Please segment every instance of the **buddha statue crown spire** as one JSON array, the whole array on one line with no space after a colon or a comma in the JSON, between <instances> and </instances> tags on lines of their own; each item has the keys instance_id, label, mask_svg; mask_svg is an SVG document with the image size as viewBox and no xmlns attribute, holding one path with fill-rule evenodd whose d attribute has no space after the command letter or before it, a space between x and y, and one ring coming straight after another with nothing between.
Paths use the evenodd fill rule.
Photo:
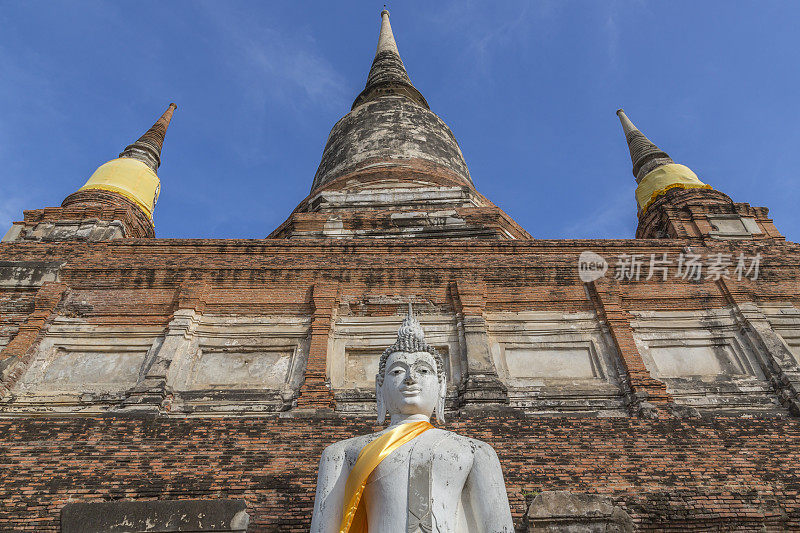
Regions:
<instances>
[{"instance_id":1,"label":"buddha statue crown spire","mask_svg":"<svg viewBox=\"0 0 800 533\"><path fill-rule=\"evenodd\" d=\"M398 331L398 336L395 345L398 349L393 351L402 351L410 353L421 351L428 351L429 347L425 341L424 332L420 323L413 313L412 303L408 303L408 313L406 317L403 321Z\"/></svg>"},{"instance_id":2,"label":"buddha statue crown spire","mask_svg":"<svg viewBox=\"0 0 800 533\"><path fill-rule=\"evenodd\" d=\"M419 321L413 312L412 303L408 303L408 314L404 319L398 331L397 339L394 344L386 349L383 353L380 360L378 374L378 382L382 383L385 372L386 362L390 354L397 352L415 353L416 352L425 352L430 354L434 357L437 367L437 372L440 382L444 377L444 362L441 356L434 347L430 346L425 340L424 331Z\"/></svg>"}]
</instances>

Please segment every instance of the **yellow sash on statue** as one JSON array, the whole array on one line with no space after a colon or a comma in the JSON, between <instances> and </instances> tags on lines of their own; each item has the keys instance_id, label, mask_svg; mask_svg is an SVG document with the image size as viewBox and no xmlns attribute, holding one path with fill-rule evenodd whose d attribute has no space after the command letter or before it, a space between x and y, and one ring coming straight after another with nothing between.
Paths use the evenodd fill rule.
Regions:
<instances>
[{"instance_id":1,"label":"yellow sash on statue","mask_svg":"<svg viewBox=\"0 0 800 533\"><path fill-rule=\"evenodd\" d=\"M360 452L354 466L347 479L344 499L345 505L339 533L368 533L366 509L361 499L368 477L381 461L402 445L415 438L434 426L427 421L420 421L402 424L388 431L365 446Z\"/></svg>"}]
</instances>

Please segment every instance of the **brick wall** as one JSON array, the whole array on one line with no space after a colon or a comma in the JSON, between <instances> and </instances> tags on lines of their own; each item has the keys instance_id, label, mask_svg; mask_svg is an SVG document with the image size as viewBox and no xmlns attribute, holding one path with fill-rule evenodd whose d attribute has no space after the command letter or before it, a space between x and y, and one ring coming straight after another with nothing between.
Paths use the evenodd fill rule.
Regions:
<instances>
[{"instance_id":1,"label":"brick wall","mask_svg":"<svg viewBox=\"0 0 800 533\"><path fill-rule=\"evenodd\" d=\"M322 449L331 442L374 430L371 420L312 417L228 419L127 419L109 418L53 418L0 420L3 446L0 450L0 531L58 531L60 508L69 501L104 501L120 499L243 498L248 502L252 531L308 531L315 488L316 464ZM759 529L764 525L800 529L800 422L793 420L700 419L649 421L630 419L528 419L486 414L476 418L461 418L447 424L447 429L485 440L497 449L503 467L516 526L521 526L523 515L536 493L547 489L606 494L624 507L643 530Z\"/></svg>"},{"instance_id":2,"label":"brick wall","mask_svg":"<svg viewBox=\"0 0 800 533\"><path fill-rule=\"evenodd\" d=\"M738 281L725 293L714 280L601 283L591 291L577 279L577 255L587 248L611 259L620 253L680 253L682 242L628 241L428 242L423 244L365 241L132 240L107 243L0 244L0 260L11 262L64 260L57 283L34 288L0 290L0 323L11 341L0 354L24 363L53 314L97 325L167 326L176 310L188 308L215 315L298 316L315 318L317 340L300 397L304 407L325 407L331 402L325 386L325 339L333 318L346 315L395 316L402 305L370 296L414 298L424 312L455 313L452 283L480 286L485 313L526 311L599 312L614 330L629 377L641 378L631 390L658 407L661 420L512 417L495 414L477 419L455 413L449 429L491 442L501 457L517 526L536 493L552 489L607 494L623 506L644 530L754 529L767 525L800 529L800 419L706 418L671 418L661 384L646 377L627 325L632 311L704 310L726 308L738 302L800 307L797 245L789 243L760 247L745 242L721 243L713 248L695 248L696 253L763 253L759 281ZM217 418L29 417L0 418L0 531L57 531L59 511L66 502L120 499L245 498L253 518L253 531L307 531L313 502L316 462L326 444L374 429L370 421L335 416L309 415L293 410L276 417Z\"/></svg>"}]
</instances>

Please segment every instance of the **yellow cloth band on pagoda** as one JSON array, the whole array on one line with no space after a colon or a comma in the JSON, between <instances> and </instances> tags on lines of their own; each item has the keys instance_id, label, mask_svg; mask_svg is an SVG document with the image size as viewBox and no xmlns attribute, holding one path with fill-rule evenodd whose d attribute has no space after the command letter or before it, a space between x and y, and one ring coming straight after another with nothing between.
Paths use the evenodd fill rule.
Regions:
<instances>
[{"instance_id":1,"label":"yellow cloth band on pagoda","mask_svg":"<svg viewBox=\"0 0 800 533\"><path fill-rule=\"evenodd\" d=\"M395 450L433 427L428 421L420 421L403 424L388 431L365 446L360 452L354 466L347 479L345 489L343 516L340 527L340 533L368 533L366 510L361 498L369 476L379 463Z\"/></svg>"},{"instance_id":2,"label":"yellow cloth band on pagoda","mask_svg":"<svg viewBox=\"0 0 800 533\"><path fill-rule=\"evenodd\" d=\"M657 168L650 172L642 179L637 188L635 194L637 202L642 211L646 210L658 196L673 188L685 188L683 189L695 188L712 189L712 187L700 181L693 171L687 167L683 165L672 163Z\"/></svg>"},{"instance_id":3,"label":"yellow cloth band on pagoda","mask_svg":"<svg viewBox=\"0 0 800 533\"><path fill-rule=\"evenodd\" d=\"M132 201L152 220L153 212L160 190L160 180L154 171L143 162L130 158L119 158L108 162L99 167L80 190L98 189L117 193Z\"/></svg>"}]
</instances>

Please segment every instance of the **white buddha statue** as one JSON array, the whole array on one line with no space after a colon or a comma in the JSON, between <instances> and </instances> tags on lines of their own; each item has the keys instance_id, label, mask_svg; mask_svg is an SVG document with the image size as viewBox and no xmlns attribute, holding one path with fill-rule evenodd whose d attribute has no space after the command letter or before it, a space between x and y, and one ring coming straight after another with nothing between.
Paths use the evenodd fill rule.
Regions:
<instances>
[{"instance_id":1,"label":"white buddha statue","mask_svg":"<svg viewBox=\"0 0 800 533\"><path fill-rule=\"evenodd\" d=\"M412 533L421 532L454 533L513 533L514 529L501 468L496 454L489 444L431 426L430 419L435 412L439 424L443 424L446 381L443 360L433 347L426 344L422 328L409 307L409 313L399 330L397 342L381 355L376 384L379 424L390 414L390 425L382 431L334 443L325 449L320 460L311 533Z\"/></svg>"}]
</instances>

